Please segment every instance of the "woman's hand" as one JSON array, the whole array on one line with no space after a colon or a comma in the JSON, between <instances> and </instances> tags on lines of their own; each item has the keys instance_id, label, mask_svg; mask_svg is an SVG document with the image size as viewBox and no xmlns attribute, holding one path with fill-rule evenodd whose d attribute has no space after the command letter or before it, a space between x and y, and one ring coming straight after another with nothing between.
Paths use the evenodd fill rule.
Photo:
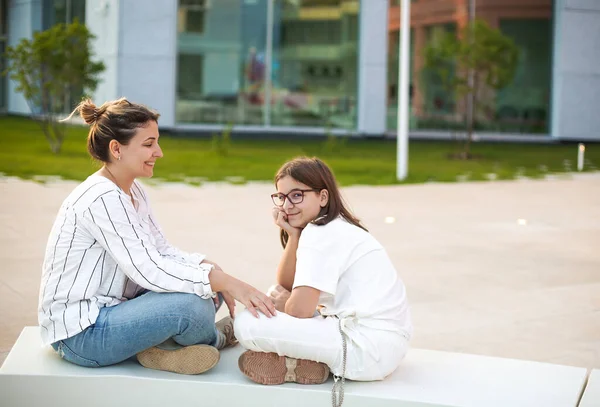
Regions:
<instances>
[{"instance_id":1,"label":"woman's hand","mask_svg":"<svg viewBox=\"0 0 600 407\"><path fill-rule=\"evenodd\" d=\"M231 318L235 318L235 299L226 291L222 293L224 301L228 307Z\"/></svg>"},{"instance_id":2,"label":"woman's hand","mask_svg":"<svg viewBox=\"0 0 600 407\"><path fill-rule=\"evenodd\" d=\"M229 314L233 319L235 315L235 300L228 292L224 291L220 293L223 297L223 299L229 310ZM211 264L214 268L222 271L221 267L217 264L207 259L203 259L202 263ZM219 295L213 298L214 305L215 303L215 308L219 308L220 302Z\"/></svg>"},{"instance_id":3,"label":"woman's hand","mask_svg":"<svg viewBox=\"0 0 600 407\"><path fill-rule=\"evenodd\" d=\"M274 206L272 210L272 213L275 224L282 229L287 232L290 237L299 238L302 230L298 228L292 226L288 223L287 216L283 208L278 207Z\"/></svg>"},{"instance_id":4,"label":"woman's hand","mask_svg":"<svg viewBox=\"0 0 600 407\"><path fill-rule=\"evenodd\" d=\"M263 293L252 286L239 280L234 280L229 289L223 293L227 306L231 308L228 302L228 297L235 299L243 304L254 317L259 318L258 309L269 318L276 315L276 309L272 300Z\"/></svg>"},{"instance_id":5,"label":"woman's hand","mask_svg":"<svg viewBox=\"0 0 600 407\"><path fill-rule=\"evenodd\" d=\"M282 286L278 284L279 285L272 286L267 292L268 295L273 302L276 310L281 312L285 312L285 305L288 299L290 298L291 292L286 289Z\"/></svg>"},{"instance_id":6,"label":"woman's hand","mask_svg":"<svg viewBox=\"0 0 600 407\"><path fill-rule=\"evenodd\" d=\"M228 307L231 313L233 308L235 308L234 299L243 304L249 311L253 315L258 318L259 316L257 310L259 310L269 318L276 315L276 310L272 300L263 293L252 286L227 274L221 268L214 268L209 275L210 283L214 292L221 292Z\"/></svg>"},{"instance_id":7,"label":"woman's hand","mask_svg":"<svg viewBox=\"0 0 600 407\"><path fill-rule=\"evenodd\" d=\"M224 291L225 292L220 292L226 305L227 305L231 318L235 318L235 301L234 299L228 292ZM220 303L220 299L218 295L212 299L215 305L215 308L219 308Z\"/></svg>"}]
</instances>

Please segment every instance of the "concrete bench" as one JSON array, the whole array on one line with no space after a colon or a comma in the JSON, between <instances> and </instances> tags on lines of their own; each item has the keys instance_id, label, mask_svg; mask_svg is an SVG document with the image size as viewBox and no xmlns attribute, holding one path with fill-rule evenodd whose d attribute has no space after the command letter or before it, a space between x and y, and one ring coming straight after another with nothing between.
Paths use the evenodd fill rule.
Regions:
<instances>
[{"instance_id":1,"label":"concrete bench","mask_svg":"<svg viewBox=\"0 0 600 407\"><path fill-rule=\"evenodd\" d=\"M600 370L594 369L590 374L588 380L587 385L583 394L579 407L600 407Z\"/></svg>"},{"instance_id":2,"label":"concrete bench","mask_svg":"<svg viewBox=\"0 0 600 407\"><path fill-rule=\"evenodd\" d=\"M199 376L187 376L146 369L132 361L105 368L83 368L65 362L49 347L42 347L37 326L24 329L0 370L0 406L71 406L104 407L114 405L151 407L192 406L330 406L332 380L322 385L310 386L287 384L280 386L263 386L251 382L240 373L237 366L237 358L243 350L240 346L223 351L220 363L212 370ZM581 396L587 375L587 369L526 361L426 350L412 349L401 367L383 382L346 382L344 406L447 407L576 407Z\"/></svg>"}]
</instances>

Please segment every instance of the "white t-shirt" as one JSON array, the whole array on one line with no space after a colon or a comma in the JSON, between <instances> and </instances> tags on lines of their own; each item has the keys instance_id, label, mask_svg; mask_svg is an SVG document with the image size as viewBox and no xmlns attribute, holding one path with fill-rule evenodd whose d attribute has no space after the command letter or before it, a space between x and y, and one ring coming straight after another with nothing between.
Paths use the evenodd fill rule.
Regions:
<instances>
[{"instance_id":1,"label":"white t-shirt","mask_svg":"<svg viewBox=\"0 0 600 407\"><path fill-rule=\"evenodd\" d=\"M385 250L371 234L339 217L325 225L308 224L302 232L298 246L295 278L293 287L306 286L312 287L321 291L319 301L322 316L338 316L342 322L344 332L356 343L366 345L364 335L365 329L352 329L353 325L377 330L397 332L408 340L412 334L412 326L405 288Z\"/></svg>"}]
</instances>

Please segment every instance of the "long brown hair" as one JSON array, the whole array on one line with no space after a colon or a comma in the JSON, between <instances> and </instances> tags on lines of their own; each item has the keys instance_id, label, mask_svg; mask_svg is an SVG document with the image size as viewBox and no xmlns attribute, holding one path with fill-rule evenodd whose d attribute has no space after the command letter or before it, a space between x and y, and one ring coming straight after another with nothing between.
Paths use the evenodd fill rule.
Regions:
<instances>
[{"instance_id":1,"label":"long brown hair","mask_svg":"<svg viewBox=\"0 0 600 407\"><path fill-rule=\"evenodd\" d=\"M277 186L277 182L288 175L295 180L306 185L311 188L318 190L326 189L329 193L328 204L322 208L318 216L312 223L319 225L325 225L340 216L348 222L366 231L368 231L361 223L359 219L352 214L342 196L332 171L323 161L315 157L311 158L305 157L299 157L285 163L277 172L275 178L275 186ZM288 233L281 229L280 234L280 240L284 249L289 238Z\"/></svg>"}]
</instances>

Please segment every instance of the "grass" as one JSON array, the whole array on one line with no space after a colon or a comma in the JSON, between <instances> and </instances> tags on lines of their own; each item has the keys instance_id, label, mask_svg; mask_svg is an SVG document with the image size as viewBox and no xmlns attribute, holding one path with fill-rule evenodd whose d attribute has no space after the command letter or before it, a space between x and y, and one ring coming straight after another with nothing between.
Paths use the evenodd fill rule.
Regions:
<instances>
[{"instance_id":1,"label":"grass","mask_svg":"<svg viewBox=\"0 0 600 407\"><path fill-rule=\"evenodd\" d=\"M218 138L195 138L164 135L160 142L165 155L156 166L155 177L167 181L182 181L194 184L210 181L227 181L233 183L243 183L249 181L271 181L275 172L283 162L299 155L318 156L331 165L341 185L365 184L374 185L395 184L396 160L396 144L394 140L380 140L320 138L268 140L264 139L226 139L219 142ZM439 142L411 141L410 146L408 183L435 181L440 182L452 182L460 180L513 179L520 176L537 178L549 173L562 173L576 168L576 144L519 144L477 143L473 144L473 153L483 158L468 161L450 160L448 154L456 151L456 142ZM59 176L66 179L83 180L100 166L88 156L86 149L87 127L70 126L60 154L52 154L39 126L28 118L7 116L0 118L0 173L29 179L39 176ZM600 145L589 145L586 151L586 172L600 163Z\"/></svg>"}]
</instances>

